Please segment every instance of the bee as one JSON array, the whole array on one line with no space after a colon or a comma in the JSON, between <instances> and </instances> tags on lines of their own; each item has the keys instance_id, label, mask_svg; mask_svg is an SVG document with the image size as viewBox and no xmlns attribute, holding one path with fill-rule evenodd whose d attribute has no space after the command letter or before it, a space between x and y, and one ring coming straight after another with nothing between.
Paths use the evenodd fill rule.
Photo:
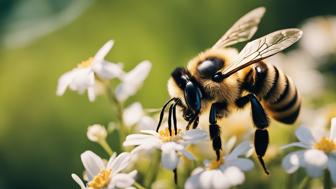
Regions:
<instances>
[{"instance_id":1,"label":"bee","mask_svg":"<svg viewBox=\"0 0 336 189\"><path fill-rule=\"evenodd\" d=\"M177 132L176 107L180 108L184 118L188 123L185 129L196 128L199 122L199 116L202 114L209 114L209 132L212 145L218 161L220 158L220 152L222 148L222 144L220 134L221 127L217 124L217 121L226 117L231 113L243 108L250 103L252 119L255 127L254 142L255 151L257 155L258 159L266 174L270 174L263 160L265 154L269 143L269 135L267 129L270 123L269 116L275 120L287 124L293 124L296 120L300 112L301 102L299 93L292 79L286 75L278 68L270 64L265 63L263 60L280 52L293 44L300 39L303 32L295 28L279 30L247 43L245 47L239 52L235 49L228 46L250 40L257 30L257 26L265 12L265 7L260 7L251 11L242 17L210 48L200 53L194 58L190 60L186 68L178 67L171 73L171 77L168 81L168 91L171 98L163 105L160 115L160 119L157 128L158 131L164 116L165 109L169 104L168 123L168 128L170 133Z\"/></svg>"}]
</instances>

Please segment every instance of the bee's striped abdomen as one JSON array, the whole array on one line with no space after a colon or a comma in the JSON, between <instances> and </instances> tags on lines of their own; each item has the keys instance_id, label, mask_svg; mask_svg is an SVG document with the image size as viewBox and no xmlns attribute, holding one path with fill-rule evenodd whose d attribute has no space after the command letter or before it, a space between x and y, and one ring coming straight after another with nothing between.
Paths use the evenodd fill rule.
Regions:
<instances>
[{"instance_id":1,"label":"bee's striped abdomen","mask_svg":"<svg viewBox=\"0 0 336 189\"><path fill-rule=\"evenodd\" d=\"M244 82L247 90L257 95L262 101L264 107L272 118L281 122L288 124L293 124L299 115L301 103L300 96L292 79L286 75L280 70L271 64L267 64L260 62L254 66L249 68L245 71L246 75L244 78Z\"/></svg>"}]
</instances>

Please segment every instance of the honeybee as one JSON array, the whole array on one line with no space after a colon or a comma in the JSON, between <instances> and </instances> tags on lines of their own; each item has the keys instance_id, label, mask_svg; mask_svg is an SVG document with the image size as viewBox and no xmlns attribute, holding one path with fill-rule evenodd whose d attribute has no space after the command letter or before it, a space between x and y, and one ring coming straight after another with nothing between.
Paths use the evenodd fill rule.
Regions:
<instances>
[{"instance_id":1,"label":"honeybee","mask_svg":"<svg viewBox=\"0 0 336 189\"><path fill-rule=\"evenodd\" d=\"M174 132L177 133L176 112L176 107L180 107L184 118L188 123L186 129L198 127L199 115L209 113L209 131L212 142L212 146L216 154L217 160L220 160L220 152L222 148L222 144L220 134L220 127L217 123L217 120L224 118L233 112L244 107L250 102L253 122L256 128L254 138L255 151L260 162L266 174L269 174L263 159L267 149L269 141L269 135L267 129L270 121L268 115L272 118L280 122L287 124L293 124L299 115L301 104L300 96L292 79L286 75L276 67L270 64L266 64L263 60L280 52L293 44L300 39L303 32L295 28L279 30L247 43L245 47L238 53L235 49L228 47L237 43L246 41L252 38L256 31L261 19L265 12L265 7L260 7L251 11L239 19L211 48L204 51L188 62L187 68L178 67L171 73L171 77L168 81L168 91L171 98L164 105L161 110L159 123L157 127L158 131L162 121L166 107L170 104L168 119L168 128L170 133Z\"/></svg>"}]
</instances>

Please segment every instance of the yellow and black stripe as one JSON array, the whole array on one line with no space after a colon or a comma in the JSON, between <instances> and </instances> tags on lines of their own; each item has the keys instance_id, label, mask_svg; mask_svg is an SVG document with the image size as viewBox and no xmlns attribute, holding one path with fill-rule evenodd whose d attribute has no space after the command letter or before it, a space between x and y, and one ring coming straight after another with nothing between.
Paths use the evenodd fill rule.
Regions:
<instances>
[{"instance_id":1,"label":"yellow and black stripe","mask_svg":"<svg viewBox=\"0 0 336 189\"><path fill-rule=\"evenodd\" d=\"M243 78L245 85L244 87L249 91L255 94L260 98L265 109L270 116L274 119L283 123L290 124L295 122L299 114L301 105L301 101L300 96L292 79L286 75L280 70L276 67L270 64L266 64L261 62L253 66L250 67L245 70L246 75Z\"/></svg>"}]
</instances>

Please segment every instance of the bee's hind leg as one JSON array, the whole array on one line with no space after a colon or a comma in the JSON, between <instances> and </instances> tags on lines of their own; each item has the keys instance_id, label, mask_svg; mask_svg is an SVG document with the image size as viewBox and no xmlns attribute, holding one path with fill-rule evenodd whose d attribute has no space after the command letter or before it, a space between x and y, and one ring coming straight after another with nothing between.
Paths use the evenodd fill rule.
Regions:
<instances>
[{"instance_id":1,"label":"bee's hind leg","mask_svg":"<svg viewBox=\"0 0 336 189\"><path fill-rule=\"evenodd\" d=\"M244 107L249 101L251 104L252 114L252 118L255 125L257 129L256 128L254 139L254 144L256 153L261 164L266 174L270 174L269 173L267 169L263 160L263 156L264 156L268 146L269 142L269 137L268 133L267 128L269 124L269 120L265 111L257 98L254 94L250 93L250 94L240 98L236 101L236 105L241 108Z\"/></svg>"}]
</instances>

